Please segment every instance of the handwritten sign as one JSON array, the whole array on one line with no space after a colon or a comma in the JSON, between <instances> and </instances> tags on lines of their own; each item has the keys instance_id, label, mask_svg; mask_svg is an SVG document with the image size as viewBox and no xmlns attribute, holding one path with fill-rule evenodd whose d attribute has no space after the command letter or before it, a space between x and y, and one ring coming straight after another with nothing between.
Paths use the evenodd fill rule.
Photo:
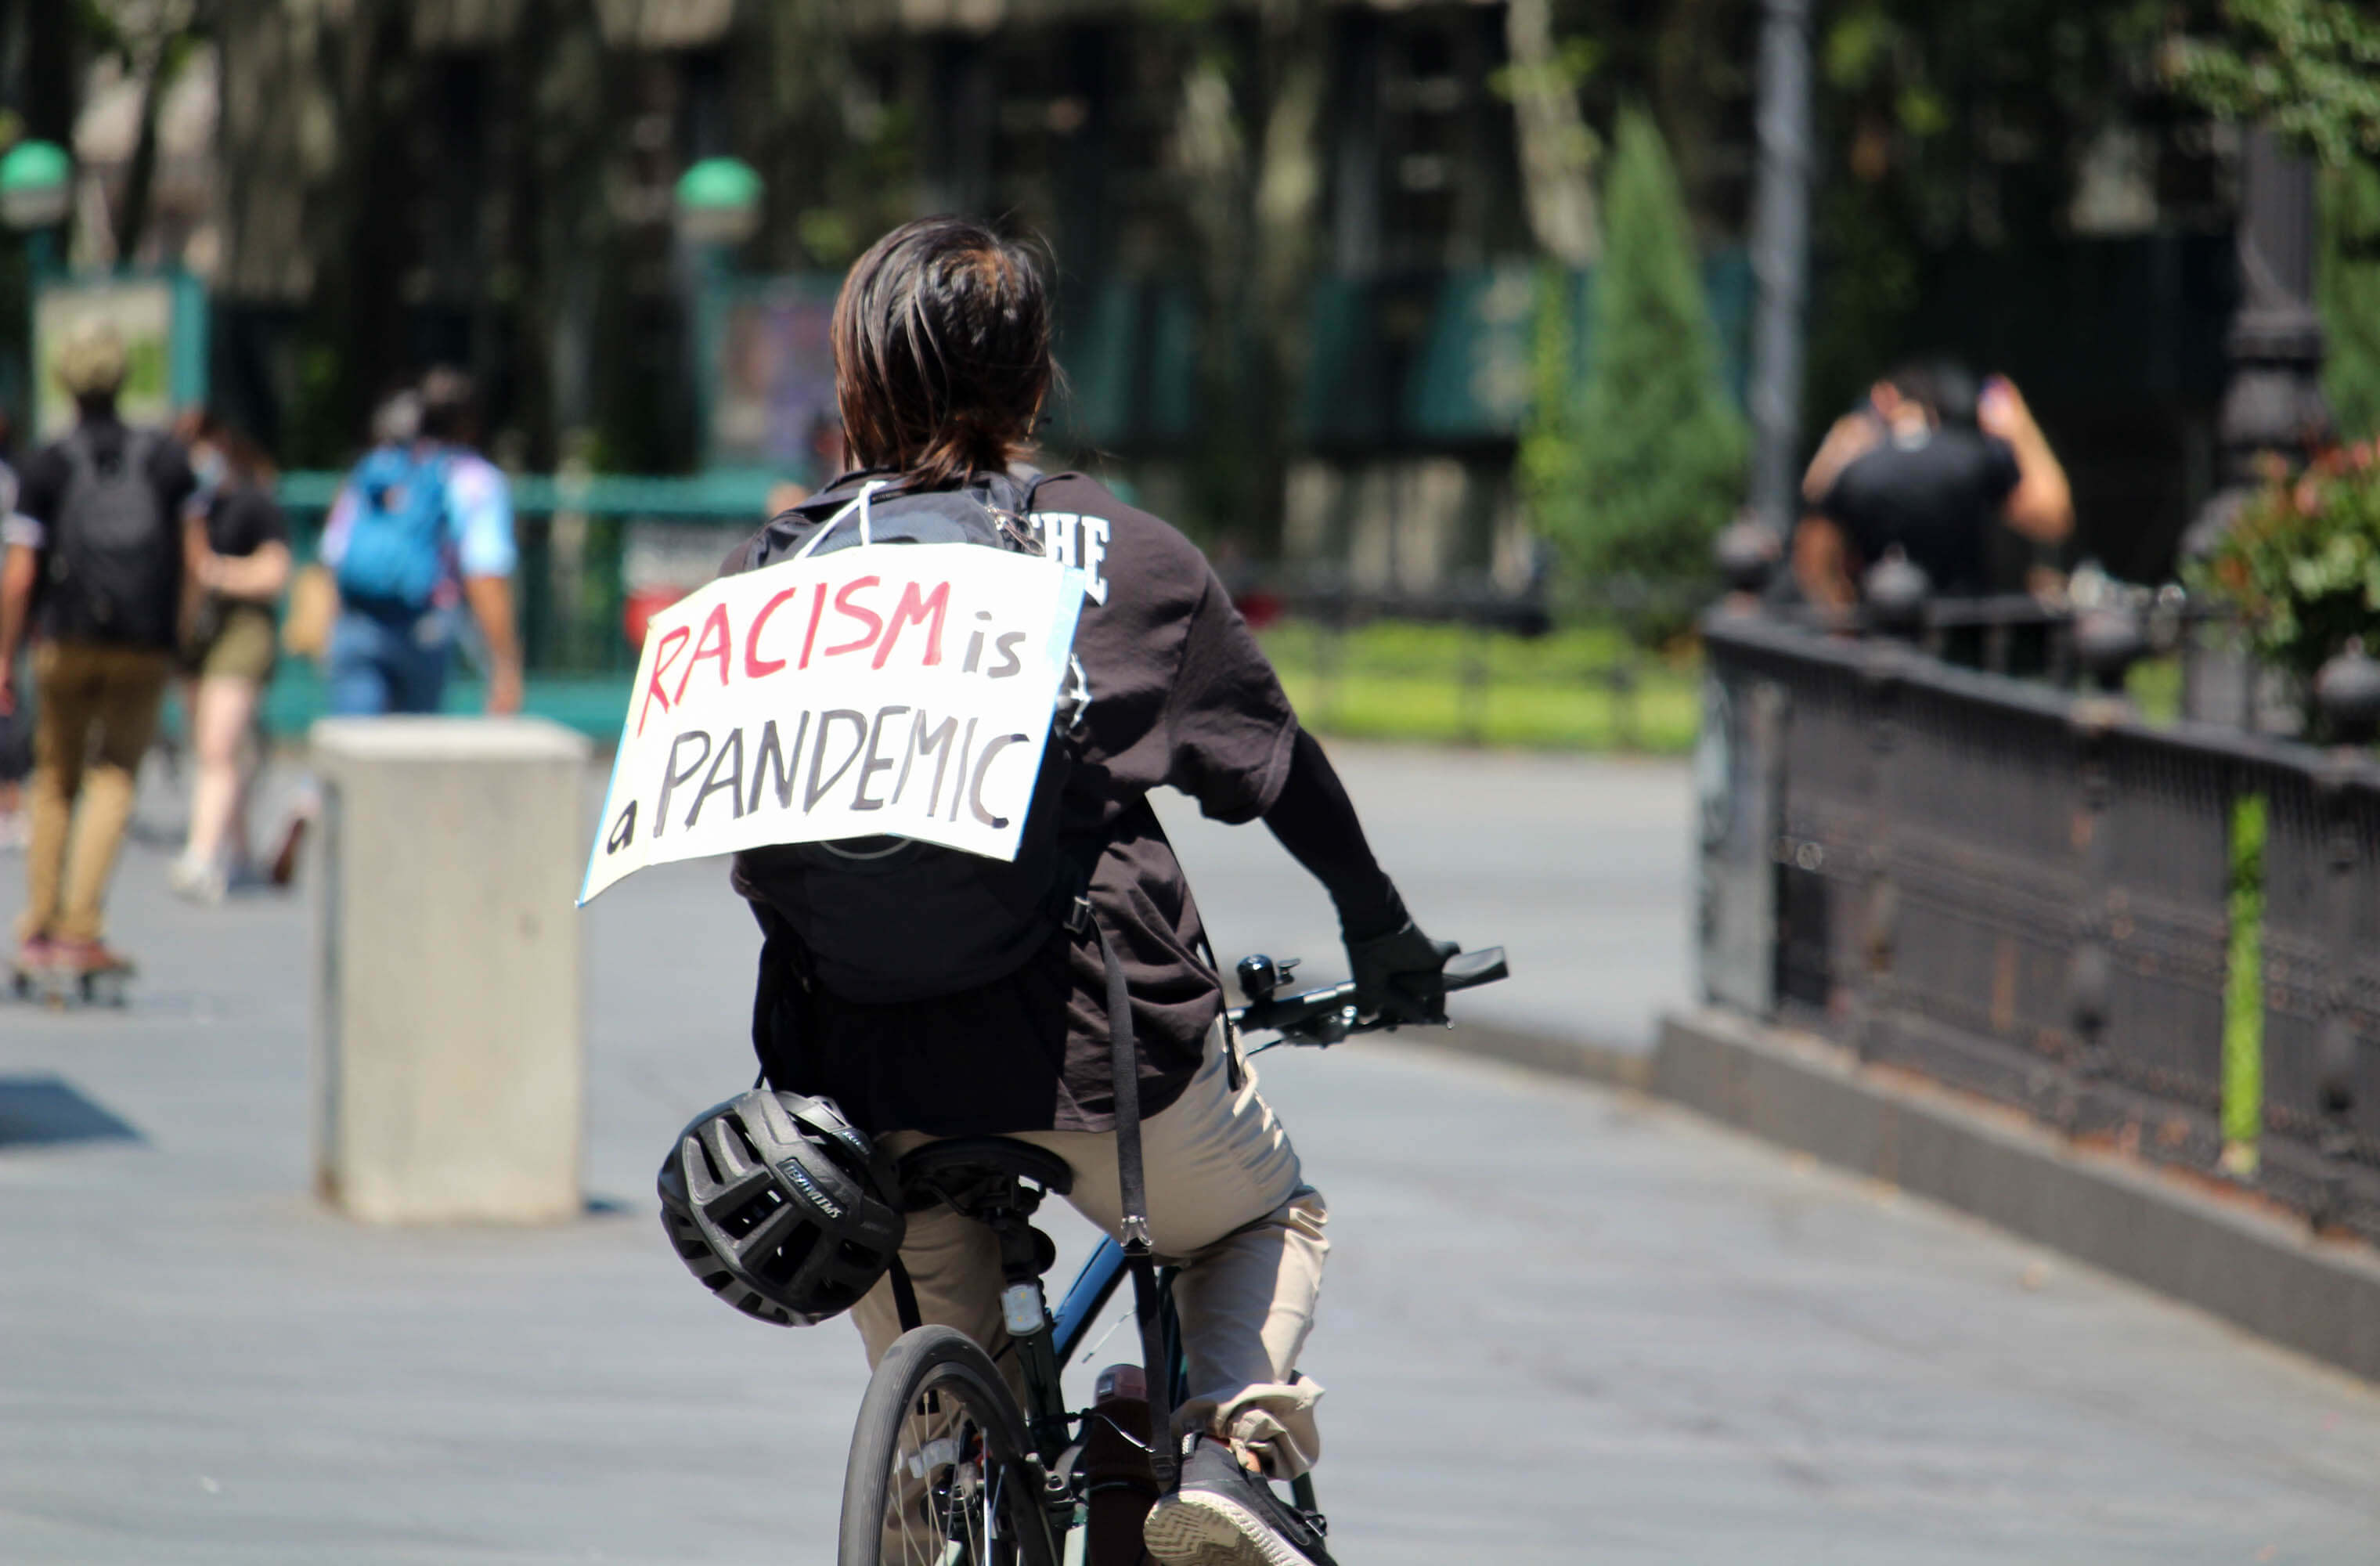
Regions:
<instances>
[{"instance_id":1,"label":"handwritten sign","mask_svg":"<svg viewBox=\"0 0 2380 1566\"><path fill-rule=\"evenodd\" d=\"M651 618L580 903L643 866L772 844L896 834L1005 860L1014 858L1069 658L1085 576L1051 560L964 543L871 546L788 561L713 583Z\"/></svg>"}]
</instances>

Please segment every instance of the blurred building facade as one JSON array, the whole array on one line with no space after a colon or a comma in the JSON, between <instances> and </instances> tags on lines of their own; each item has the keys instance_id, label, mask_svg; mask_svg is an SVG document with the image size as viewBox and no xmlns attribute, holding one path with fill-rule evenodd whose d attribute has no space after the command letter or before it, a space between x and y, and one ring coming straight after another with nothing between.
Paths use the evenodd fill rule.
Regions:
<instances>
[{"instance_id":1,"label":"blurred building facade","mask_svg":"<svg viewBox=\"0 0 2380 1566\"><path fill-rule=\"evenodd\" d=\"M358 443L371 402L399 377L440 358L475 369L487 389L499 455L524 466L678 471L703 452L697 338L718 267L675 232L671 190L691 162L729 153L756 165L767 189L759 234L726 261L739 272L832 275L883 226L925 211L975 212L1045 236L1058 261L1069 395L1050 429L1053 450L1130 478L1150 504L1245 551L1339 562L1366 584L1425 589L1480 570L1516 581L1530 559L1509 475L1531 395L1534 269L1581 246L1552 233L1524 96L1551 69L1592 125L1626 98L1648 100L1670 142L1707 261L1705 284L1737 389L1751 288L1740 247L1750 201L1755 0L1125 4L1123 0L222 0L211 6L101 6L181 37L157 43L120 17L123 46L79 61L78 258L188 266L212 287L215 397L296 465L334 463ZM2087 549L2130 575L2155 576L2212 478L2223 327L2233 293L2228 140L2165 102L2133 48L2035 0L1965 8L1972 50L1940 48L1923 6L1853 6L1824 40L1809 434L1900 353L1947 349L2017 377L2070 461ZM20 8L0 40L0 74L21 99L43 43Z\"/></svg>"}]
</instances>

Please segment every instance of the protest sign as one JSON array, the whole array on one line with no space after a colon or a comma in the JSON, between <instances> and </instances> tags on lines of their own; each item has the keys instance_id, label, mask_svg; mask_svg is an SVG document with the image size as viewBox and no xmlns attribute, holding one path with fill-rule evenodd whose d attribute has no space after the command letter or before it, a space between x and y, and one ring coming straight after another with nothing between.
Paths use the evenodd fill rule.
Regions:
<instances>
[{"instance_id":1,"label":"protest sign","mask_svg":"<svg viewBox=\"0 0 2380 1566\"><path fill-rule=\"evenodd\" d=\"M1084 576L1048 559L965 543L877 545L795 559L720 580L651 617L580 900L583 904L637 868L770 844L897 834L1009 861L1014 858L1067 664Z\"/></svg>"}]
</instances>

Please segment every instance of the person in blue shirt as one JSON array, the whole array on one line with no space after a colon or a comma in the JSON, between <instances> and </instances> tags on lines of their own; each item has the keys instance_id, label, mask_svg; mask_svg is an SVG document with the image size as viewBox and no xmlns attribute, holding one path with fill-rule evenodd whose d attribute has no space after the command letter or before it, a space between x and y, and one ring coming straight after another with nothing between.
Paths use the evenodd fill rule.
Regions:
<instances>
[{"instance_id":1,"label":"person in blue shirt","mask_svg":"<svg viewBox=\"0 0 2380 1566\"><path fill-rule=\"evenodd\" d=\"M341 607L327 649L327 706L334 716L435 712L441 709L459 610L467 607L480 630L487 659L487 710L493 715L520 710L522 674L511 579L517 563L509 486L501 470L472 448L478 432L474 387L463 371L441 367L426 374L419 391L417 430L387 429L342 488L326 525L322 553L340 585Z\"/></svg>"}]
</instances>

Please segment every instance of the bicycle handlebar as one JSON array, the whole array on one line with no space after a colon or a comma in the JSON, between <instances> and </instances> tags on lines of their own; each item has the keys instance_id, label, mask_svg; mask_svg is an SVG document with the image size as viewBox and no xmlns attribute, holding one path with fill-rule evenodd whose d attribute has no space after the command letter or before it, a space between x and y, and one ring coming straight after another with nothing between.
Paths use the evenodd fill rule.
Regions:
<instances>
[{"instance_id":1,"label":"bicycle handlebar","mask_svg":"<svg viewBox=\"0 0 2380 1566\"><path fill-rule=\"evenodd\" d=\"M1396 1020L1377 1016L1366 1019L1357 1012L1354 984L1351 981L1287 996L1275 996L1274 988L1296 965L1296 959L1280 961L1259 954L1244 958L1237 966L1242 987L1250 1001L1228 1014L1236 1028L1275 1031L1281 1038L1260 1049L1281 1043L1327 1047L1354 1035L1398 1026ZM1503 950L1500 945L1451 957L1439 975L1444 992L1451 992L1501 980L1510 975Z\"/></svg>"}]
</instances>

